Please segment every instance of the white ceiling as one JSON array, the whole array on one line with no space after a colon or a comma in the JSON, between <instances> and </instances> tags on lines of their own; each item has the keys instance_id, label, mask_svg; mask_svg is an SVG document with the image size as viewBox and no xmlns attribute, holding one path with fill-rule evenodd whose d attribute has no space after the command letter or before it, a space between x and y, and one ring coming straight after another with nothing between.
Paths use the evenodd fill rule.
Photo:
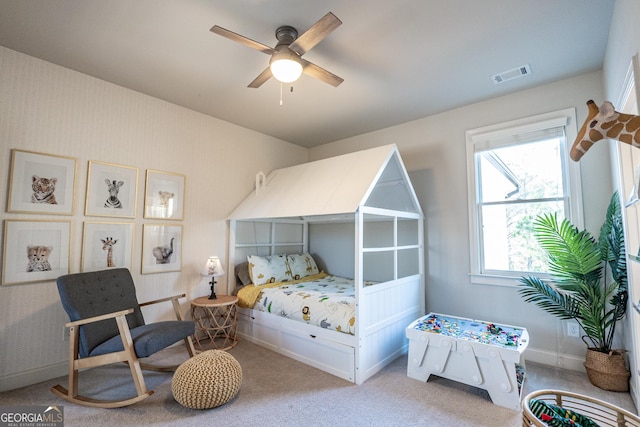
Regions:
<instances>
[{"instance_id":1,"label":"white ceiling","mask_svg":"<svg viewBox=\"0 0 640 427\"><path fill-rule=\"evenodd\" d=\"M600 69L604 59L614 0L323 0L0 0L0 45L308 148L424 117L461 106ZM344 23L303 57L345 79L337 88L303 75L292 87L284 87L283 105L279 106L280 84L273 78L256 90L246 87L268 64L269 56L209 32L215 24L270 46L276 46L275 29L282 25L293 25L301 34L330 10ZM490 76L527 64L531 67L532 75L495 85Z\"/></svg>"}]
</instances>

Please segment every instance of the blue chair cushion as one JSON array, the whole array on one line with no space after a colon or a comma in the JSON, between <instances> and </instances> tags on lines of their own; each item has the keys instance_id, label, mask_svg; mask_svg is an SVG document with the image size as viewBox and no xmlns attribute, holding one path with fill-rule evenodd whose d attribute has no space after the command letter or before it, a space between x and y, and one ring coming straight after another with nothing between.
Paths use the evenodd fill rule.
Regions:
<instances>
[{"instance_id":1,"label":"blue chair cushion","mask_svg":"<svg viewBox=\"0 0 640 427\"><path fill-rule=\"evenodd\" d=\"M191 321L162 321L137 327L130 330L134 344L135 351L138 358L142 358L147 357L195 333L195 324ZM117 335L97 346L90 352L89 356L93 356L121 351L124 349L120 335Z\"/></svg>"}]
</instances>

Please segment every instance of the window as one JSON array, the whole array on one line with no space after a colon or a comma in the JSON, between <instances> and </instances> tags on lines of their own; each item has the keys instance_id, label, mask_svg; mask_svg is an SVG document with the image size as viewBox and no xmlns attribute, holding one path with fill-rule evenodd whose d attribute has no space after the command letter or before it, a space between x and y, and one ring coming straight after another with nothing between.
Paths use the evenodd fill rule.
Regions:
<instances>
[{"instance_id":1,"label":"window","mask_svg":"<svg viewBox=\"0 0 640 427\"><path fill-rule=\"evenodd\" d=\"M566 217L580 228L582 224L581 197L578 164L569 160L568 151L576 136L575 109L568 109L521 120L467 131L467 162L468 170L471 265L472 283L507 285L516 285L520 277L534 272L538 275L546 272L545 254L538 246L533 233L533 222L538 215L555 212L560 220Z\"/></svg>"}]
</instances>

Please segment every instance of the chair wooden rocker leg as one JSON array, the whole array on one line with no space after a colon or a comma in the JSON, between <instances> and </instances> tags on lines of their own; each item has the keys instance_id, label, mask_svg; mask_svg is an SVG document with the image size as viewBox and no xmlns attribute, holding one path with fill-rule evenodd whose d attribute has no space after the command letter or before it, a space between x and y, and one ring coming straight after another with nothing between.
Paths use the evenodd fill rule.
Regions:
<instances>
[{"instance_id":1,"label":"chair wooden rocker leg","mask_svg":"<svg viewBox=\"0 0 640 427\"><path fill-rule=\"evenodd\" d=\"M86 406L105 408L114 408L126 406L136 403L152 395L154 391L147 391L140 364L133 347L133 342L125 316L134 311L131 309L68 323L65 326L70 328L70 349L68 390L58 384L50 389L53 393L70 402ZM137 392L137 396L122 400L101 400L79 395L78 386L79 371L83 369L111 364L118 362L128 362ZM116 320L122 339L124 351L83 358L78 358L79 342L79 326L89 323L112 318Z\"/></svg>"},{"instance_id":2,"label":"chair wooden rocker leg","mask_svg":"<svg viewBox=\"0 0 640 427\"><path fill-rule=\"evenodd\" d=\"M142 364L137 356L131 332L128 325L126 315L133 313L133 308L67 323L65 326L70 328L70 344L68 389L60 385L52 386L51 391L58 396L70 402L80 405L103 408L115 408L127 406L141 401L152 395L153 391L148 392L141 369L149 369L161 371L170 371L175 370L177 366L163 366ZM125 361L128 365L135 385L137 395L123 400L106 400L96 399L79 394L78 382L79 370L106 365ZM80 358L79 353L80 326L109 319L115 319L124 350ZM176 296L150 302L139 306L172 300L178 320L183 320L179 310L178 298L182 296ZM187 336L184 340L189 356L192 357L196 354L191 337Z\"/></svg>"}]
</instances>

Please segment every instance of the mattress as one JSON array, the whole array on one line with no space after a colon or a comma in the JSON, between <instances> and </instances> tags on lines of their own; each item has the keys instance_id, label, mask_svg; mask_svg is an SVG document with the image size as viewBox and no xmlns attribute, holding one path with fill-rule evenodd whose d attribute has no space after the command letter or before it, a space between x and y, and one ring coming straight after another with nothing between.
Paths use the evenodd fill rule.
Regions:
<instances>
[{"instance_id":1,"label":"mattress","mask_svg":"<svg viewBox=\"0 0 640 427\"><path fill-rule=\"evenodd\" d=\"M238 291L239 306L270 313L290 319L352 335L355 333L355 289L353 280L323 273L299 280L267 284L259 286L248 285ZM374 284L368 282L364 285Z\"/></svg>"}]
</instances>

